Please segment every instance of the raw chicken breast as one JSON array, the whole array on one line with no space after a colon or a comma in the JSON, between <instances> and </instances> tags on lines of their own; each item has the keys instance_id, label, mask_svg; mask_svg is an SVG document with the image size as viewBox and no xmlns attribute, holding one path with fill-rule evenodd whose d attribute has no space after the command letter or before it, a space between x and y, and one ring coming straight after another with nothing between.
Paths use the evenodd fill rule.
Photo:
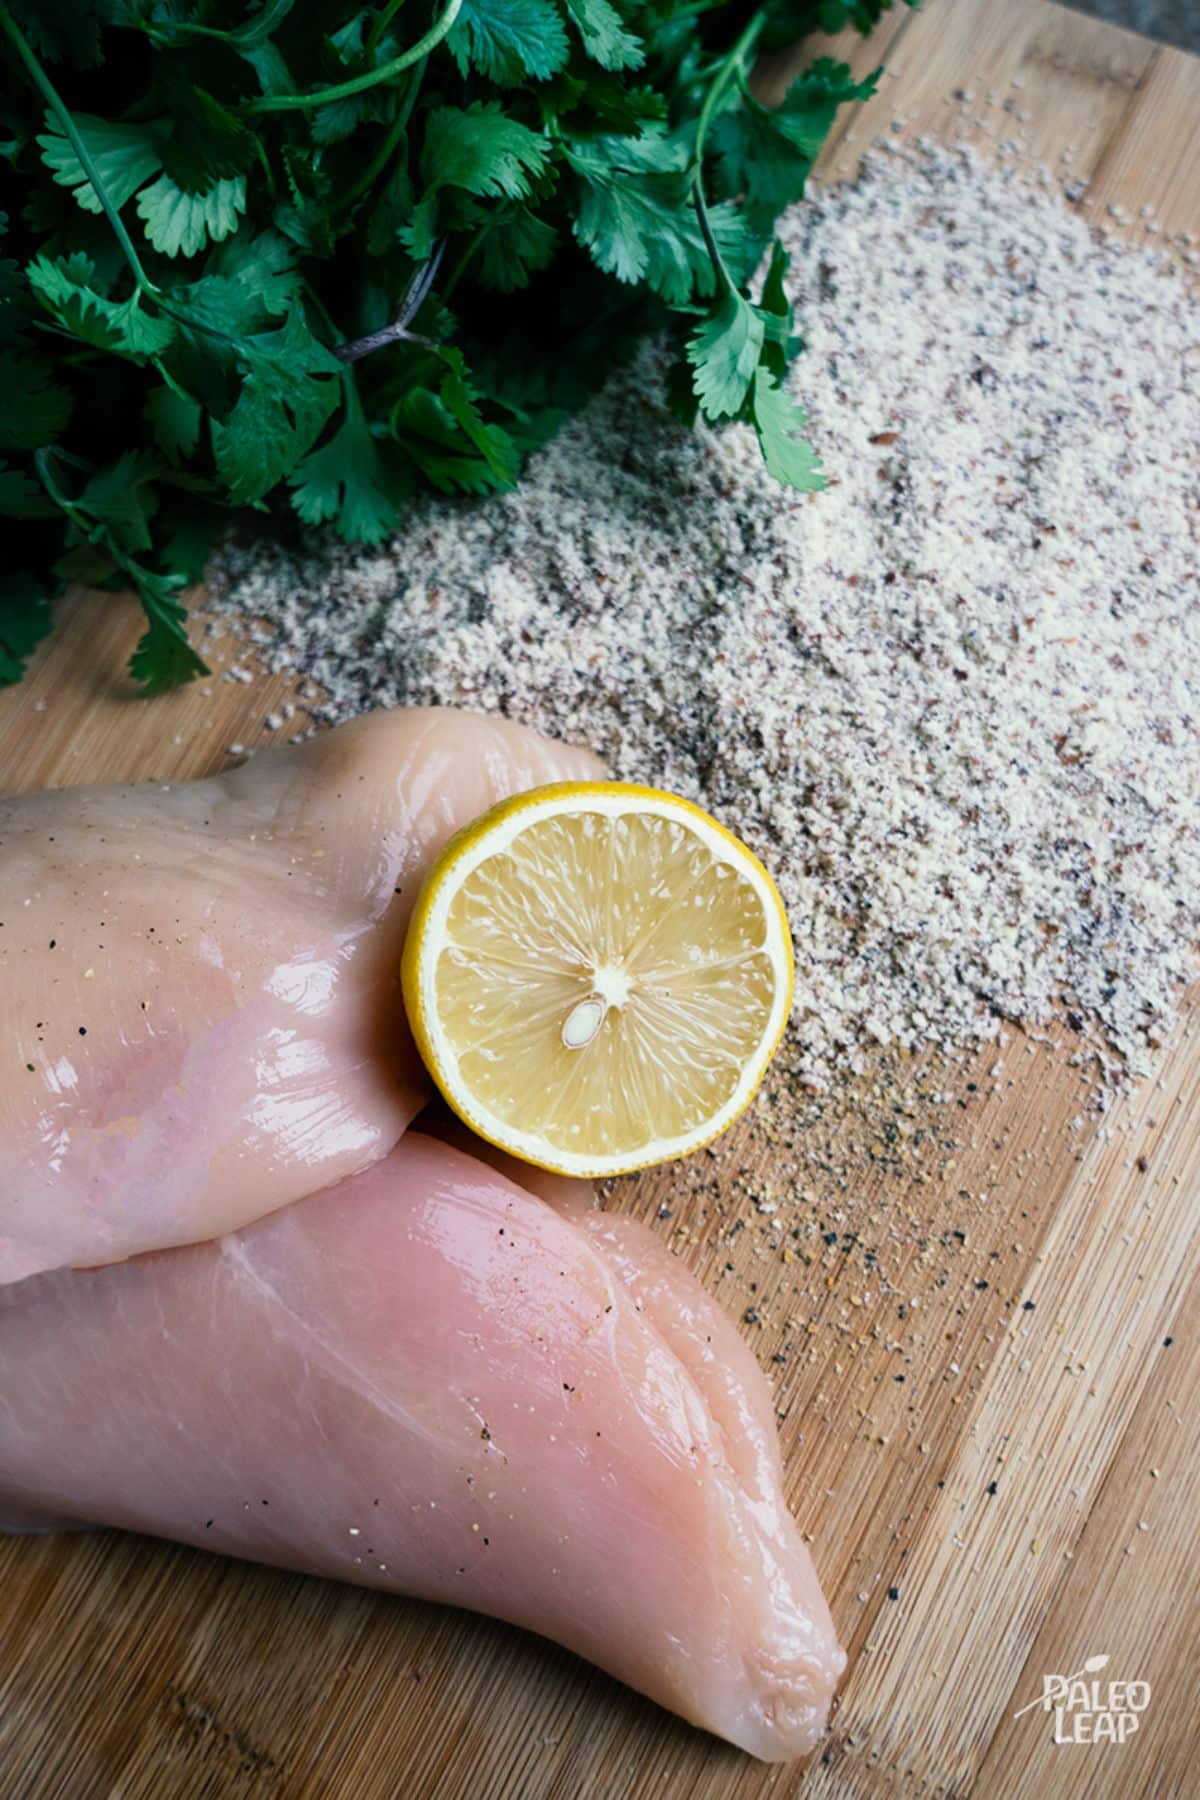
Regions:
<instances>
[{"instance_id":1,"label":"raw chicken breast","mask_svg":"<svg viewBox=\"0 0 1200 1800\"><path fill-rule=\"evenodd\" d=\"M808 1555L784 1503L769 1393L748 1349L694 1279L639 1225L599 1213L563 1214L463 1151L410 1132L385 1161L216 1243L169 1251L106 1269L41 1276L0 1293L0 1515L12 1528L100 1522L495 1614L558 1640L684 1716L765 1759L784 1760L813 1749L844 1661Z\"/></svg>"},{"instance_id":2,"label":"raw chicken breast","mask_svg":"<svg viewBox=\"0 0 1200 1800\"><path fill-rule=\"evenodd\" d=\"M437 709L374 714L205 782L43 792L0 804L0 1284L61 1265L95 1264L224 1233L386 1155L429 1090L405 1024L397 970L407 915L426 865L456 829L504 795L548 781L596 774L596 759L497 719Z\"/></svg>"}]
</instances>

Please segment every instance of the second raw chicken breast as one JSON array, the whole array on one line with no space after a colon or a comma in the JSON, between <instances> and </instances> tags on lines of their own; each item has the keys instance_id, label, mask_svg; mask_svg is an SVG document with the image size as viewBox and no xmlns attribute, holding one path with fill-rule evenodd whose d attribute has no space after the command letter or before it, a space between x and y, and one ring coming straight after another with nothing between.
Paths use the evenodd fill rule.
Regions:
<instances>
[{"instance_id":1,"label":"second raw chicken breast","mask_svg":"<svg viewBox=\"0 0 1200 1800\"><path fill-rule=\"evenodd\" d=\"M806 1549L785 1505L771 1404L763 1377L740 1336L685 1268L636 1222L578 1210L569 1216L449 1144L411 1133L376 1166L218 1242L158 1253L107 1269L41 1276L0 1291L0 1523L16 1529L104 1523L494 1614L558 1640L694 1722L769 1760L789 1759L815 1747L844 1661Z\"/></svg>"}]
</instances>

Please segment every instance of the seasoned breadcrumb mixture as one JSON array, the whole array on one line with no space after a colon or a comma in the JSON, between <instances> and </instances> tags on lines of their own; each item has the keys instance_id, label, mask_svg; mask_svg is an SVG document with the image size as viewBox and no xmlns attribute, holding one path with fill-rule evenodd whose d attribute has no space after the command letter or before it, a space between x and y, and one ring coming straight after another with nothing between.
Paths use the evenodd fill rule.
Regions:
<instances>
[{"instance_id":1,"label":"seasoned breadcrumb mixture","mask_svg":"<svg viewBox=\"0 0 1200 1800\"><path fill-rule=\"evenodd\" d=\"M882 1045L959 1047L995 1036L1003 1019L1040 1022L1058 1009L1097 1035L1111 1076L1141 1071L1168 1021L1200 929L1200 316L1194 284L1159 251L1100 236L1060 197L958 151L875 153L855 183L819 193L785 222L797 318L809 346L793 372L831 481L824 493L802 497L771 482L747 429L688 434L665 411L662 361L650 350L534 459L518 492L481 503L427 502L386 549L360 552L314 537L299 556L271 545L222 552L212 602L258 642L271 666L303 669L320 688L313 715L336 720L371 706L436 701L492 709L600 750L614 773L694 797L744 837L774 871L789 911L798 955L792 1065L817 1089Z\"/></svg>"}]
</instances>

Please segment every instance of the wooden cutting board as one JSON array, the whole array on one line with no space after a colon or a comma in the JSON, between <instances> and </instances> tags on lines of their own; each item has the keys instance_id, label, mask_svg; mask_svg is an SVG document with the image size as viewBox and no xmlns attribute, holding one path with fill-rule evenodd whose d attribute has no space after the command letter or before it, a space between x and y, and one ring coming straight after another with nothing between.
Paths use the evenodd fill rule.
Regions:
<instances>
[{"instance_id":1,"label":"wooden cutting board","mask_svg":"<svg viewBox=\"0 0 1200 1800\"><path fill-rule=\"evenodd\" d=\"M772 1109L764 1107L687 1182L660 1172L621 1185L614 1202L652 1221L744 1324L775 1387L792 1504L811 1541L851 1663L826 1749L810 1768L769 1769L695 1732L555 1647L494 1623L114 1534L0 1541L0 1795L6 1800L219 1796L568 1800L571 1796L844 1797L892 1794L1163 1797L1199 1792L1196 1529L1200 1514L1200 1281L1193 1254L1200 1224L1200 1047L1193 1004L1148 1082L1103 1123L1081 1115L1082 1088L1065 1043L1022 1039L981 1057L973 1091L927 1064L894 1058L805 1112L813 1181L785 1204L802 1237L788 1238L738 1194L740 1175L769 1176L778 1160ZM1090 177L1093 212L1150 204L1167 232L1200 228L1200 62L1037 0L932 0L924 14L893 17L854 63L888 62L880 96L830 146L825 172L848 173L868 140L893 126L948 138L982 108L982 146L1019 131L1035 159ZM214 680L150 703L132 698L119 674L138 625L125 601L79 601L21 689L0 696L0 788L202 774L222 766L230 744L252 745L290 689L284 679ZM1069 1673L1097 1654L1111 1658L1103 1679L1149 1681L1152 1698L1125 1744L1057 1745L1036 1700L1045 1672ZM218 669L247 653L216 643Z\"/></svg>"}]
</instances>

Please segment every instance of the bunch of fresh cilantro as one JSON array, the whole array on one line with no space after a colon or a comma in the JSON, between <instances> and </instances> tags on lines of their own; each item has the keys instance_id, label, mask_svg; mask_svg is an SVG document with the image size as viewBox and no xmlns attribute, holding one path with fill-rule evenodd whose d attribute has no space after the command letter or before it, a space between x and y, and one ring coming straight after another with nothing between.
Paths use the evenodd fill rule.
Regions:
<instances>
[{"instance_id":1,"label":"bunch of fresh cilantro","mask_svg":"<svg viewBox=\"0 0 1200 1800\"><path fill-rule=\"evenodd\" d=\"M672 327L681 348L672 391L684 418L744 419L756 430L770 474L801 489L821 486L820 466L783 378L797 348L775 220L797 198L840 104L871 92L837 61L817 59L771 112L748 89L755 54L815 30L870 29L892 0L770 0L756 8L696 0L269 0L248 11L238 0L0 0L0 507L6 546L0 578L0 682L13 681L50 623L50 594L65 581L138 591L147 623L130 666L145 690L161 690L205 671L187 636L182 590L198 578L229 510L284 499L305 523L329 522L349 542L382 541L419 488L480 495L512 486L524 458L646 333ZM757 302L747 286L769 250L768 270Z\"/></svg>"}]
</instances>

